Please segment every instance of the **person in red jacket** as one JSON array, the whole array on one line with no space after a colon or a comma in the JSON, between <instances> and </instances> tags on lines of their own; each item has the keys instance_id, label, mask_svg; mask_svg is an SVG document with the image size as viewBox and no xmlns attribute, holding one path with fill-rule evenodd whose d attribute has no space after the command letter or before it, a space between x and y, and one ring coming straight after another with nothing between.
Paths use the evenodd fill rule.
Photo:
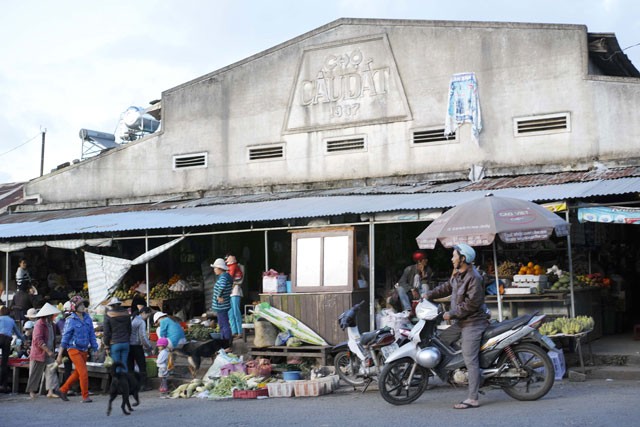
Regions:
<instances>
[{"instance_id":1,"label":"person in red jacket","mask_svg":"<svg viewBox=\"0 0 640 427\"><path fill-rule=\"evenodd\" d=\"M242 337L242 315L240 307L243 294L242 290L243 276L243 271L235 256L229 253L225 259L228 268L228 272L233 280L233 284L230 297L231 305L229 312L229 320L231 331L233 337Z\"/></svg>"},{"instance_id":2,"label":"person in red jacket","mask_svg":"<svg viewBox=\"0 0 640 427\"><path fill-rule=\"evenodd\" d=\"M29 370L29 378L27 383L26 390L32 399L37 397L42 376L45 375L45 385L48 392L47 397L57 397L53 392L58 386L57 366L52 365L55 361L54 355L55 345L55 326L53 322L56 317L60 312L57 308L47 302L45 305L40 309L35 317L38 319L35 324L32 338L30 355Z\"/></svg>"}]
</instances>

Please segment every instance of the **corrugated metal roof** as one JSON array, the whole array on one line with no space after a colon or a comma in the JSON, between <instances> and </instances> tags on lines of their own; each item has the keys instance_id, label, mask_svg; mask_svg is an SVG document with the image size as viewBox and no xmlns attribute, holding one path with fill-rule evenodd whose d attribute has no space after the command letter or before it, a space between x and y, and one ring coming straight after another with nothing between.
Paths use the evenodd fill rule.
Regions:
<instances>
[{"instance_id":1,"label":"corrugated metal roof","mask_svg":"<svg viewBox=\"0 0 640 427\"><path fill-rule=\"evenodd\" d=\"M16 213L0 217L0 239L26 237L102 233L150 229L177 228L248 222L269 221L286 219L324 217L348 214L368 214L380 212L407 211L448 208L486 194L487 190L471 191L427 192L404 194L319 195L321 191L310 197L292 197L290 192L287 199L265 200L254 202L238 202L238 198L234 198L235 203L215 203L231 199L217 198L202 199L196 202L210 205L195 206L194 201L148 205L112 207L49 212ZM598 196L640 192L640 177L592 181L518 188L491 189L492 194L535 201L582 199ZM276 198L283 197L283 193L271 195Z\"/></svg>"},{"instance_id":2,"label":"corrugated metal roof","mask_svg":"<svg viewBox=\"0 0 640 427\"><path fill-rule=\"evenodd\" d=\"M24 183L8 183L4 184L0 184L0 213L4 212L8 206L18 203L22 200L23 196L23 187Z\"/></svg>"}]
</instances>

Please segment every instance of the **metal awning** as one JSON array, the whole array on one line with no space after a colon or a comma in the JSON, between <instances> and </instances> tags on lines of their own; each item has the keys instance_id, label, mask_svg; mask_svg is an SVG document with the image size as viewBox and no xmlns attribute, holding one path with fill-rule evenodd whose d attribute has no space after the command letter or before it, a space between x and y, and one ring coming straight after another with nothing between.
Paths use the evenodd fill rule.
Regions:
<instances>
[{"instance_id":1,"label":"metal awning","mask_svg":"<svg viewBox=\"0 0 640 427\"><path fill-rule=\"evenodd\" d=\"M115 206L110 212L105 208L7 214L0 217L0 240L7 239L100 233L171 228L185 228L220 224L264 222L288 219L326 217L348 214L370 214L388 212L416 211L447 208L487 194L487 190L459 191L388 194L318 195L283 199L281 194L277 195L278 199L194 206L194 201L157 206L143 205L122 207L123 212L114 212ZM585 199L589 197L631 193L640 193L640 177L515 188L491 189L492 194L540 202L558 200Z\"/></svg>"}]
</instances>

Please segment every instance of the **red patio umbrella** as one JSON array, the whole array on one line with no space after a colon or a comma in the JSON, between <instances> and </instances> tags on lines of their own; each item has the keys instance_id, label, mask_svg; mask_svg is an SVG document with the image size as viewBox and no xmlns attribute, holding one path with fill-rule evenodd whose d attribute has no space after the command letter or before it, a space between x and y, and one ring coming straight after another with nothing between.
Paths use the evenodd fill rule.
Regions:
<instances>
[{"instance_id":1,"label":"red patio umbrella","mask_svg":"<svg viewBox=\"0 0 640 427\"><path fill-rule=\"evenodd\" d=\"M466 243L472 246L487 246L493 244L493 253L496 278L496 284L499 284L495 238L497 234L503 242L510 243L545 240L555 232L556 236L567 236L569 231L568 223L558 216L545 208L530 201L519 199L489 195L469 201L456 206L445 213L430 224L416 239L419 247L423 249L433 249L439 239L444 247L451 247L458 243ZM502 321L502 304L500 292L497 293L499 320Z\"/></svg>"}]
</instances>

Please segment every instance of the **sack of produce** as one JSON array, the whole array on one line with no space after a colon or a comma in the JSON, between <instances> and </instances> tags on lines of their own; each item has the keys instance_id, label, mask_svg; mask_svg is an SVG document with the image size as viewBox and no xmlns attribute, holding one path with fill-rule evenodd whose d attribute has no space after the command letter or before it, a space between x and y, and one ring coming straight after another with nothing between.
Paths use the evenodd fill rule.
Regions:
<instances>
[{"instance_id":1,"label":"sack of produce","mask_svg":"<svg viewBox=\"0 0 640 427\"><path fill-rule=\"evenodd\" d=\"M278 331L274 325L269 322L265 320L259 320L254 322L255 333L254 342L254 346L261 348L273 346L276 340L277 334L278 336Z\"/></svg>"}]
</instances>

